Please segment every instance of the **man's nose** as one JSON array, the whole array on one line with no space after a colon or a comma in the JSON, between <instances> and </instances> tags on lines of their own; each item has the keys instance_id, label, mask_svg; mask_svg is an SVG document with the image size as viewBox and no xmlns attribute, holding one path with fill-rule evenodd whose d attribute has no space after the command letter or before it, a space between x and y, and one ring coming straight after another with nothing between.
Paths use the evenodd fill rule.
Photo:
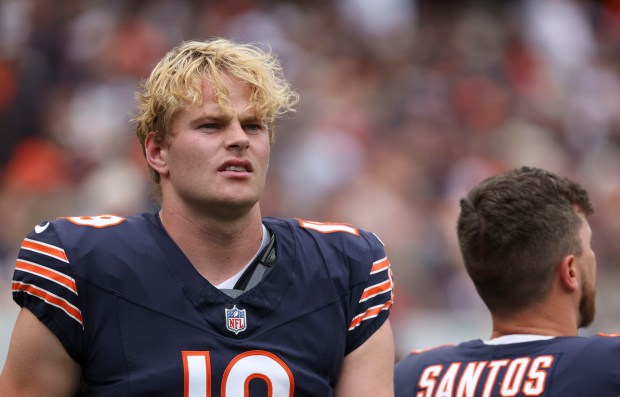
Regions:
<instances>
[{"instance_id":1,"label":"man's nose","mask_svg":"<svg viewBox=\"0 0 620 397\"><path fill-rule=\"evenodd\" d=\"M229 126L227 133L227 137L226 144L227 148L234 149L239 149L244 150L248 148L250 144L250 140L249 140L246 132L241 125L237 122L232 122Z\"/></svg>"}]
</instances>

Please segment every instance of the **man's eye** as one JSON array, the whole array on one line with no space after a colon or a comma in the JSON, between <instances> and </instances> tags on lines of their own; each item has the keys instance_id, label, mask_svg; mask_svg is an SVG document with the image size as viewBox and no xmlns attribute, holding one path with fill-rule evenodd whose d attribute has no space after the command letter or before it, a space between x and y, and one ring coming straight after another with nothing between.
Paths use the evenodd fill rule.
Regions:
<instances>
[{"instance_id":1,"label":"man's eye","mask_svg":"<svg viewBox=\"0 0 620 397\"><path fill-rule=\"evenodd\" d=\"M199 126L200 129L216 129L218 128L218 124L214 123L204 123Z\"/></svg>"},{"instance_id":2,"label":"man's eye","mask_svg":"<svg viewBox=\"0 0 620 397\"><path fill-rule=\"evenodd\" d=\"M263 126L260 124L247 124L245 127L246 130L251 131L259 131L263 129Z\"/></svg>"}]
</instances>

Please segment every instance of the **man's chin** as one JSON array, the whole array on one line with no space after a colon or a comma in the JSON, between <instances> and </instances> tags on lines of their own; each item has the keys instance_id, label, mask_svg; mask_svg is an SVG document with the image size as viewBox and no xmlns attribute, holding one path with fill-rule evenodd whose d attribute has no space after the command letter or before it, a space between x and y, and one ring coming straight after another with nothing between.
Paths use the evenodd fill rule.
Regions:
<instances>
[{"instance_id":1,"label":"man's chin","mask_svg":"<svg viewBox=\"0 0 620 397\"><path fill-rule=\"evenodd\" d=\"M215 211L218 215L218 217L233 219L246 215L255 208L259 208L258 200L254 198L250 199L241 199L237 197L219 201L216 203L209 204L208 211L211 212L215 209Z\"/></svg>"}]
</instances>

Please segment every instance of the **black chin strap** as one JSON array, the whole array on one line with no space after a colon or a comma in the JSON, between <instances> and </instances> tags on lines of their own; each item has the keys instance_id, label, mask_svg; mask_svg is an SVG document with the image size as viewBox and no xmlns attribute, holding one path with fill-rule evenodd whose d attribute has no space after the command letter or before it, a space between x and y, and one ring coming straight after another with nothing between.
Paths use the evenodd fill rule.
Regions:
<instances>
[{"instance_id":1,"label":"black chin strap","mask_svg":"<svg viewBox=\"0 0 620 397\"><path fill-rule=\"evenodd\" d=\"M234 298L239 296L246 291L252 288L260 282L270 271L276 258L275 241L275 236L272 234L268 243L256 259L245 271L241 276L232 289L221 289L221 291Z\"/></svg>"}]
</instances>

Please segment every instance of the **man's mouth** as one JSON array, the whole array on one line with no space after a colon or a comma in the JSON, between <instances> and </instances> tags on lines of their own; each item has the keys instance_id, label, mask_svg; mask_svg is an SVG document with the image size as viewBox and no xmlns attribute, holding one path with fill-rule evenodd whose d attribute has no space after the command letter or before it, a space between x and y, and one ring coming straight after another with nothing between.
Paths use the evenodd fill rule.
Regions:
<instances>
[{"instance_id":1,"label":"man's mouth","mask_svg":"<svg viewBox=\"0 0 620 397\"><path fill-rule=\"evenodd\" d=\"M242 172L247 172L247 171L246 167L240 166L227 166L225 169L225 171Z\"/></svg>"}]
</instances>

